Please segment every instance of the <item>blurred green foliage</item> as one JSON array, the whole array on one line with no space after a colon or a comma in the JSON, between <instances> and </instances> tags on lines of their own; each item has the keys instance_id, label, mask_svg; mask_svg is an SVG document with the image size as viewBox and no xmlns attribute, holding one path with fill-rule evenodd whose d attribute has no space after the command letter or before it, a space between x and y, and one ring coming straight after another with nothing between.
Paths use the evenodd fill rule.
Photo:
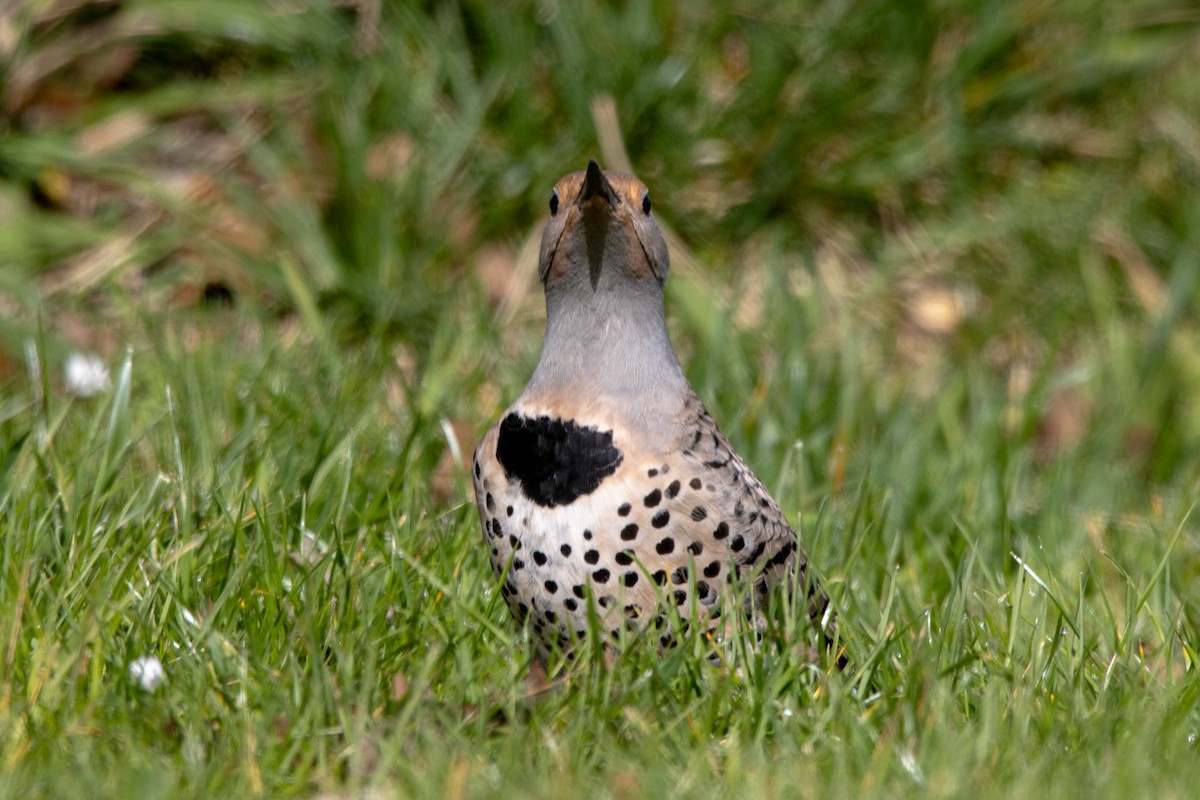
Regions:
<instances>
[{"instance_id":1,"label":"blurred green foliage","mask_svg":"<svg viewBox=\"0 0 1200 800\"><path fill-rule=\"evenodd\" d=\"M1200 493L1200 122L1200 12L1172 0L650 3L98 0L38 0L0 8L0 794L356 795L492 796L505 785L536 795L941 796L1189 796L1197 780L1197 531L1193 506ZM524 383L538 352L541 303L530 252L553 180L596 156L617 167L625 154L655 196L655 214L676 232L667 314L689 378L721 424L795 521L840 610L858 672L832 675L795 647L739 653L722 669L704 664L701 641L663 656L644 644L546 691L492 587L459 458ZM98 351L113 373L107 395L77 397L61 374L67 353ZM160 693L142 693L127 666L146 653L162 658L170 682Z\"/></svg>"}]
</instances>

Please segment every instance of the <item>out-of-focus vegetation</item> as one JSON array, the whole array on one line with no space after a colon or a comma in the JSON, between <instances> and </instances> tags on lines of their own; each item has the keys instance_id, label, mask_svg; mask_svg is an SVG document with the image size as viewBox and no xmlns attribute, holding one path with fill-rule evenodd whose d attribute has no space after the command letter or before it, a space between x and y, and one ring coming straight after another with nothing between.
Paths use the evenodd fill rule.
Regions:
<instances>
[{"instance_id":1,"label":"out-of-focus vegetation","mask_svg":"<svg viewBox=\"0 0 1200 800\"><path fill-rule=\"evenodd\" d=\"M808 796L1190 796L1200 776L1197 660L1200 453L1200 11L1183 1L583 3L182 0L0 1L0 794L78 795L490 796L505 788L525 794ZM674 236L667 314L687 372L706 403L794 520L840 608L856 672L808 667L802 648L737 653L715 668L689 647L663 655L637 644L615 661L545 678L496 598L461 466L476 437L523 385L538 354L541 304L532 260L550 185L591 158L640 175ZM75 352L97 353L111 371L108 390L87 398L63 367ZM167 683L147 692L129 666L144 655L161 659Z\"/></svg>"}]
</instances>

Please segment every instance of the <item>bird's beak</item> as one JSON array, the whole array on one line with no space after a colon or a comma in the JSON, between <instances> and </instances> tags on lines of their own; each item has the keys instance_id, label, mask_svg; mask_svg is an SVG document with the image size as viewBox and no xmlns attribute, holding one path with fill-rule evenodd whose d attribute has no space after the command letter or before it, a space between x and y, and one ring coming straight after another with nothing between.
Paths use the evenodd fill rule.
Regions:
<instances>
[{"instance_id":1,"label":"bird's beak","mask_svg":"<svg viewBox=\"0 0 1200 800\"><path fill-rule=\"evenodd\" d=\"M610 207L615 208L618 202L618 196L596 161L592 158L589 162L585 177L583 186L577 198L577 204L582 206L593 197L598 196L604 199Z\"/></svg>"}]
</instances>

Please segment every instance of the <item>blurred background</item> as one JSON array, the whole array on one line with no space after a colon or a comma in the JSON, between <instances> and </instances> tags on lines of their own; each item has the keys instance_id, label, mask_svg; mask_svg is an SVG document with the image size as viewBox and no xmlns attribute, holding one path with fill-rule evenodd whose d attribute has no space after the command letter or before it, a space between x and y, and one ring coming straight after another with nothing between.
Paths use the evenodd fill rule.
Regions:
<instances>
[{"instance_id":1,"label":"blurred background","mask_svg":"<svg viewBox=\"0 0 1200 800\"><path fill-rule=\"evenodd\" d=\"M793 703L806 736L778 728L794 748L762 756L768 783L790 764L801 787L814 741L830 787L911 785L912 759L987 784L1002 772L1040 792L1053 774L1068 797L1118 765L1135 795L1157 776L1165 741L1178 769L1195 762L1195 683L1166 711L1141 700L1196 669L1200 539L1188 517L1200 488L1200 8L1190 0L732 0L716 3L313 0L0 0L0 619L15 619L0 670L6 760L85 792L107 764L143 763L134 796L184 770L197 785L273 791L333 779L347 762L373 775L376 754L406 765L415 749L457 781L452 749L494 748L505 777L559 790L521 726L490 727L522 701L527 650L495 599L462 466L479 435L523 387L540 351L543 311L534 258L552 183L594 157L647 183L673 248L666 314L686 372L709 409L796 525L879 689L861 714L836 690ZM552 742L564 730L587 775L593 750L646 767L666 733L703 754L743 724L751 742L787 720L711 672L697 678L718 704L695 741L692 696L633 662L620 682L632 695L569 691L528 711ZM148 675L167 680L163 707L142 706ZM1033 770L1025 740L1031 726L1044 745ZM793 689L821 677L796 660ZM663 794L687 775L657 768ZM1105 733L1076 723L1097 713Z\"/></svg>"},{"instance_id":2,"label":"blurred background","mask_svg":"<svg viewBox=\"0 0 1200 800\"><path fill-rule=\"evenodd\" d=\"M401 377L397 402L449 420L467 445L522 382L536 356L541 308L533 255L550 185L595 155L609 168L633 170L652 188L658 214L672 230L675 275L667 299L678 342L702 395L728 406L746 435L781 443L813 424L821 446L805 455L826 488L844 479L847 460L898 407L913 411L949 392L951 417L984 402L1002 439L1043 464L1080 447L1109 474L1147 485L1189 476L1200 448L1200 340L1196 335L1200 242L1200 11L1183 2L762 2L589 4L504 2L81 0L7 1L0 6L0 386L26 381L30 341L45 349L51 375L71 352L96 353L111 365L127 345L158 341L165 327L181 332L185 348L303 346L336 363L341 352L378 352ZM810 370L805 422L767 391L786 370Z\"/></svg>"}]
</instances>

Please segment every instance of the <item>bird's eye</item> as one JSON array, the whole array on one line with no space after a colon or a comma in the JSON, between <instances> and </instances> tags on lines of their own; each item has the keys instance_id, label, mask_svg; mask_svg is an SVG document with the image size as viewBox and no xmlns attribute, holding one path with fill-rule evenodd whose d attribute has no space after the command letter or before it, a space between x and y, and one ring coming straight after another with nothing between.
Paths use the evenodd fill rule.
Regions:
<instances>
[{"instance_id":1,"label":"bird's eye","mask_svg":"<svg viewBox=\"0 0 1200 800\"><path fill-rule=\"evenodd\" d=\"M549 203L551 215L556 215L559 208L559 196L557 190L553 190Z\"/></svg>"},{"instance_id":2,"label":"bird's eye","mask_svg":"<svg viewBox=\"0 0 1200 800\"><path fill-rule=\"evenodd\" d=\"M643 197L642 204L642 208L644 213L648 215L650 213L652 205L650 197L648 193Z\"/></svg>"}]
</instances>

